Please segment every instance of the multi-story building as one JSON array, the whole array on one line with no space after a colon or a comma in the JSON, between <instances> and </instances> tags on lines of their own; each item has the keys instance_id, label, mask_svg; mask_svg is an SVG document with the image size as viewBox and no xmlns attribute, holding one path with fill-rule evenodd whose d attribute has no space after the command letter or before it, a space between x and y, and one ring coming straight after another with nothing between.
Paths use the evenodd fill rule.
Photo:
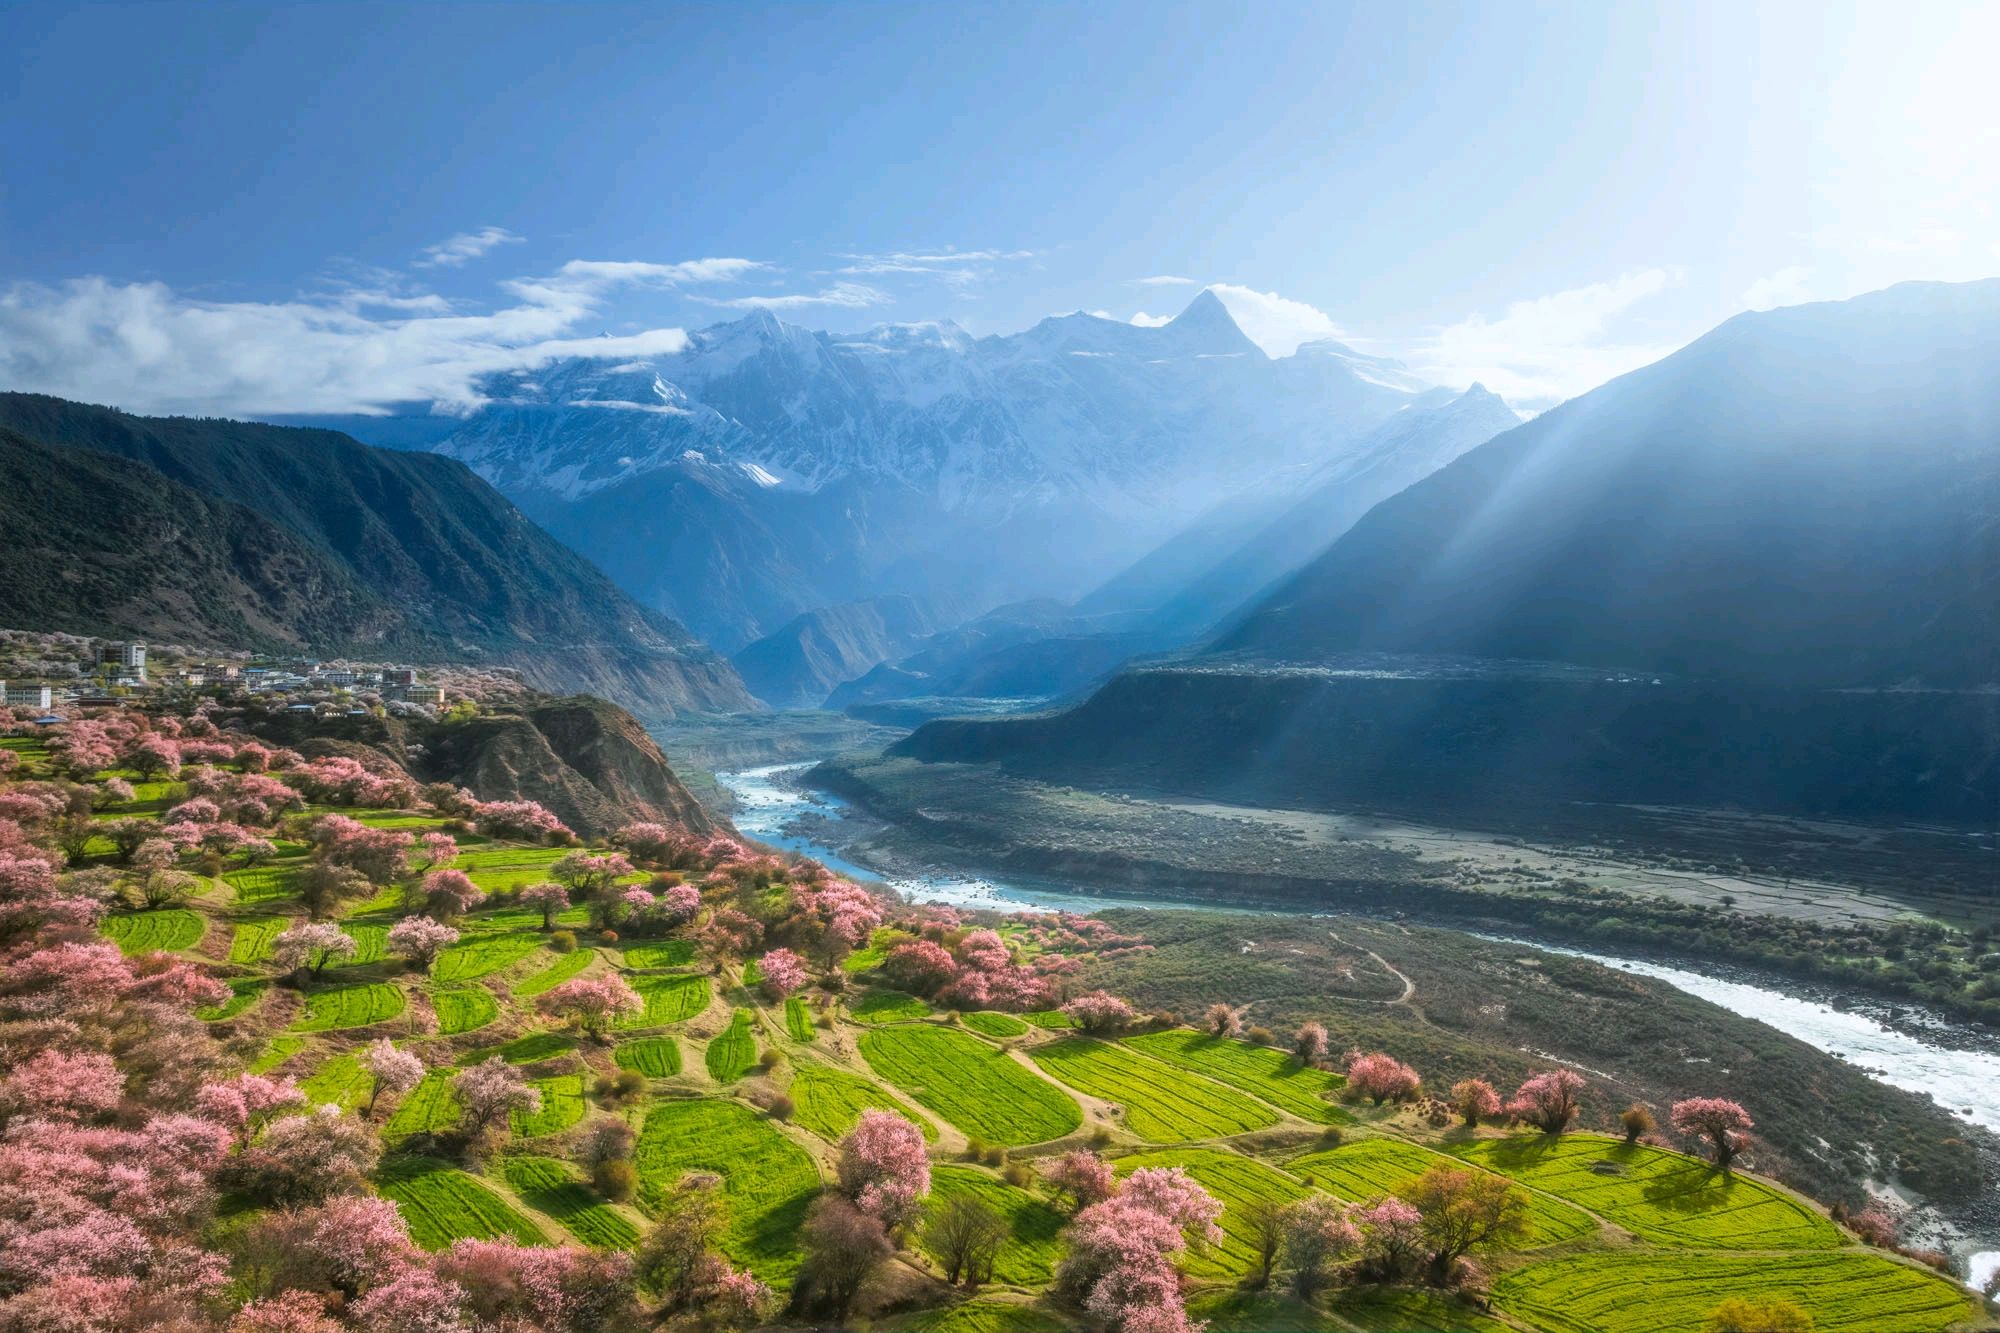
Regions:
<instances>
[{"instance_id":1,"label":"multi-story building","mask_svg":"<svg viewBox=\"0 0 2000 1333\"><path fill-rule=\"evenodd\" d=\"M8 707L22 707L44 710L53 707L53 692L51 686L44 684L33 684L25 682L0 682L0 697Z\"/></svg>"},{"instance_id":2,"label":"multi-story building","mask_svg":"<svg viewBox=\"0 0 2000 1333\"><path fill-rule=\"evenodd\" d=\"M99 666L117 669L122 674L140 680L145 680L147 671L147 649L145 644L136 642L107 643L100 651Z\"/></svg>"}]
</instances>

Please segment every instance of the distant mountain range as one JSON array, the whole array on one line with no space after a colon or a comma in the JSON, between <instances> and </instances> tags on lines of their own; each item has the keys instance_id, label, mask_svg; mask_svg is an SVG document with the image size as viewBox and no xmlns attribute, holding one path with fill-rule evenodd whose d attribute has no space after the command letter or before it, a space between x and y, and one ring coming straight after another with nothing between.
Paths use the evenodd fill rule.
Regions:
<instances>
[{"instance_id":1,"label":"distant mountain range","mask_svg":"<svg viewBox=\"0 0 2000 1333\"><path fill-rule=\"evenodd\" d=\"M1047 320L1020 334L975 339L953 324L895 325L852 336L807 332L763 312L693 334L684 352L637 361L577 359L486 383L490 404L444 435L406 418L344 423L364 438L435 449L466 462L552 531L596 562L632 594L731 654L810 611L892 595L981 610L1014 600L1081 596L1228 496L1262 501L1316 469L1337 468L1409 403L1436 403L1398 364L1323 342L1273 360L1249 341L1214 295L1205 291L1169 324L1151 329L1081 313Z\"/></svg>"},{"instance_id":2,"label":"distant mountain range","mask_svg":"<svg viewBox=\"0 0 2000 1333\"><path fill-rule=\"evenodd\" d=\"M1791 811L1989 820L2000 795L2000 731L1992 717L2000 676L2000 281L1962 285L1910 284L1856 299L1739 316L1677 353L1493 438L1373 508L1333 544L1234 617L1197 653L1122 674L1074 710L1018 721L933 722L902 747L919 758L991 761L1060 781L1120 782L1305 804L1362 802L1442 813L1455 805L1541 800L1724 804Z\"/></svg>"},{"instance_id":3,"label":"distant mountain range","mask_svg":"<svg viewBox=\"0 0 2000 1333\"><path fill-rule=\"evenodd\" d=\"M444 458L374 449L337 433L208 419L146 418L36 395L0 394L0 532L0 625L118 636L141 636L200 647L256 649L514 667L537 688L600 693L650 717L755 706L733 669L668 617L635 604L586 560L550 537L462 464Z\"/></svg>"}]
</instances>

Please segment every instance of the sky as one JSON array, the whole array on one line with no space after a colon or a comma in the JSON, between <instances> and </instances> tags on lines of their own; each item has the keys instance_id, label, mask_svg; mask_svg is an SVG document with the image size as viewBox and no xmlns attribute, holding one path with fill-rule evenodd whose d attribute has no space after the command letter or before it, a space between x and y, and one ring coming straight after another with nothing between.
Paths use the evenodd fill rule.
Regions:
<instances>
[{"instance_id":1,"label":"sky","mask_svg":"<svg viewBox=\"0 0 2000 1333\"><path fill-rule=\"evenodd\" d=\"M690 330L764 308L806 327L848 332L884 322L953 319L976 335L1011 332L1072 309L1156 322L1211 285L1268 354L1332 336L1452 387L1478 381L1535 411L1662 355L1742 310L1852 295L1907 279L1966 280L2000 274L1999 6L1932 3L1674 4L940 4L83 6L0 5L0 44L16 68L0 85L0 388L33 389L140 410L264 415L476 402L480 376L586 350L621 357L674 350Z\"/></svg>"}]
</instances>

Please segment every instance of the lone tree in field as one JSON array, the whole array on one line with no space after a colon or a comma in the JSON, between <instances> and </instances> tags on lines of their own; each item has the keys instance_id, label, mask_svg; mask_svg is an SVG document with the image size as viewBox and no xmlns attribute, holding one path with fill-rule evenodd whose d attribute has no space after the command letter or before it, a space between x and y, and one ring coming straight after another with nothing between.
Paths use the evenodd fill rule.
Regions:
<instances>
[{"instance_id":1,"label":"lone tree in field","mask_svg":"<svg viewBox=\"0 0 2000 1333\"><path fill-rule=\"evenodd\" d=\"M619 1016L643 1012L645 1001L622 977L613 974L599 977L579 977L563 983L539 998L538 1007L552 1016L569 1018L587 1035L600 1040Z\"/></svg>"},{"instance_id":2,"label":"lone tree in field","mask_svg":"<svg viewBox=\"0 0 2000 1333\"><path fill-rule=\"evenodd\" d=\"M1463 1080L1453 1085L1451 1092L1451 1102L1467 1127L1475 1127L1483 1120L1498 1116L1502 1108L1498 1093L1488 1081L1474 1078Z\"/></svg>"},{"instance_id":3,"label":"lone tree in field","mask_svg":"<svg viewBox=\"0 0 2000 1333\"><path fill-rule=\"evenodd\" d=\"M303 868L296 876L295 883L302 904L313 919L327 917L343 902L368 895L373 886L364 874L350 867L324 862L314 862Z\"/></svg>"},{"instance_id":4,"label":"lone tree in field","mask_svg":"<svg viewBox=\"0 0 2000 1333\"><path fill-rule=\"evenodd\" d=\"M1230 1039L1240 1036L1243 1029L1241 1017L1237 1009L1227 1004L1218 1003L1210 1006L1205 1015L1204 1025L1209 1034L1217 1038Z\"/></svg>"},{"instance_id":5,"label":"lone tree in field","mask_svg":"<svg viewBox=\"0 0 2000 1333\"><path fill-rule=\"evenodd\" d=\"M1636 1145L1640 1138L1654 1130L1656 1123L1651 1111L1642 1104L1635 1102L1620 1114L1619 1119L1627 1145Z\"/></svg>"},{"instance_id":6,"label":"lone tree in field","mask_svg":"<svg viewBox=\"0 0 2000 1333\"><path fill-rule=\"evenodd\" d=\"M420 972L428 972L442 951L460 939L459 930L425 916L413 916L401 920L388 931L386 942L390 951L406 959Z\"/></svg>"},{"instance_id":7,"label":"lone tree in field","mask_svg":"<svg viewBox=\"0 0 2000 1333\"><path fill-rule=\"evenodd\" d=\"M1675 1103L1670 1110L1670 1121L1675 1129L1688 1137L1706 1140L1715 1165L1725 1172L1730 1171L1733 1160L1747 1144L1746 1132L1753 1127L1753 1120L1739 1103L1722 1098L1694 1098Z\"/></svg>"},{"instance_id":8,"label":"lone tree in field","mask_svg":"<svg viewBox=\"0 0 2000 1333\"><path fill-rule=\"evenodd\" d=\"M288 929L276 937L271 952L272 963L282 970L295 970L304 966L316 978L333 959L352 957L359 947L354 939L331 923L308 923Z\"/></svg>"},{"instance_id":9,"label":"lone tree in field","mask_svg":"<svg viewBox=\"0 0 2000 1333\"><path fill-rule=\"evenodd\" d=\"M413 1054L399 1049L385 1037L376 1041L368 1049L363 1061L372 1076L372 1088L363 1114L365 1118L372 1118L376 1102L385 1091L397 1096L415 1087L426 1071L422 1060Z\"/></svg>"},{"instance_id":10,"label":"lone tree in field","mask_svg":"<svg viewBox=\"0 0 2000 1333\"><path fill-rule=\"evenodd\" d=\"M1100 990L1078 997L1061 1006L1061 1012L1086 1033L1099 1034L1121 1031L1136 1019L1137 1014L1127 1002Z\"/></svg>"},{"instance_id":11,"label":"lone tree in field","mask_svg":"<svg viewBox=\"0 0 2000 1333\"><path fill-rule=\"evenodd\" d=\"M1356 1249L1362 1239L1346 1207L1331 1198L1315 1195L1281 1210L1281 1235L1285 1262L1292 1271L1292 1287L1302 1299L1309 1301L1332 1281L1332 1265Z\"/></svg>"},{"instance_id":12,"label":"lone tree in field","mask_svg":"<svg viewBox=\"0 0 2000 1333\"><path fill-rule=\"evenodd\" d=\"M1259 1289L1269 1286L1280 1255L1285 1245L1291 1206L1276 1198L1260 1198L1252 1201L1243 1210L1243 1235L1256 1257L1256 1268L1250 1284Z\"/></svg>"},{"instance_id":13,"label":"lone tree in field","mask_svg":"<svg viewBox=\"0 0 2000 1333\"><path fill-rule=\"evenodd\" d=\"M1325 1027L1317 1022L1309 1022L1300 1026L1295 1035L1293 1044L1294 1052L1302 1066L1313 1067L1325 1061L1329 1052L1329 1041Z\"/></svg>"},{"instance_id":14,"label":"lone tree in field","mask_svg":"<svg viewBox=\"0 0 2000 1333\"><path fill-rule=\"evenodd\" d=\"M1736 1297L1723 1301L1709 1313L1705 1333L1815 1333L1815 1322L1808 1313L1792 1302L1779 1298L1748 1298Z\"/></svg>"},{"instance_id":15,"label":"lone tree in field","mask_svg":"<svg viewBox=\"0 0 2000 1333\"><path fill-rule=\"evenodd\" d=\"M894 1252L882 1223L838 1194L822 1194L811 1206L798 1237L806 1256L793 1286L793 1302L803 1311L816 1311L830 1317L836 1326L844 1325L858 1293L875 1268Z\"/></svg>"},{"instance_id":16,"label":"lone tree in field","mask_svg":"<svg viewBox=\"0 0 2000 1333\"><path fill-rule=\"evenodd\" d=\"M808 979L804 960L792 950L781 947L769 951L760 961L761 987L768 996L774 999L784 999L804 987Z\"/></svg>"},{"instance_id":17,"label":"lone tree in field","mask_svg":"<svg viewBox=\"0 0 2000 1333\"><path fill-rule=\"evenodd\" d=\"M1382 1052L1352 1055L1347 1064L1346 1075L1348 1087L1359 1096L1367 1097L1378 1106L1389 1100L1403 1101L1416 1095L1421 1090L1421 1080L1414 1069Z\"/></svg>"},{"instance_id":18,"label":"lone tree in field","mask_svg":"<svg viewBox=\"0 0 2000 1333\"><path fill-rule=\"evenodd\" d=\"M1569 1128L1580 1112L1580 1095L1585 1086L1583 1078L1572 1071L1557 1069L1535 1075L1523 1083L1506 1109L1515 1118L1540 1128L1545 1134L1559 1135Z\"/></svg>"},{"instance_id":19,"label":"lone tree in field","mask_svg":"<svg viewBox=\"0 0 2000 1333\"><path fill-rule=\"evenodd\" d=\"M976 1288L990 1279L998 1251L1011 1232L1008 1223L994 1208L970 1192L950 1195L934 1205L923 1231L924 1243L943 1270L946 1282Z\"/></svg>"},{"instance_id":20,"label":"lone tree in field","mask_svg":"<svg viewBox=\"0 0 2000 1333\"><path fill-rule=\"evenodd\" d=\"M1074 1150L1063 1155L1039 1170L1042 1182L1060 1208L1067 1197L1072 1208L1079 1210L1109 1197L1115 1190L1117 1181L1115 1171L1111 1164L1096 1153L1085 1150Z\"/></svg>"},{"instance_id":21,"label":"lone tree in field","mask_svg":"<svg viewBox=\"0 0 2000 1333\"><path fill-rule=\"evenodd\" d=\"M641 1243L634 1257L634 1270L642 1286L660 1297L662 1316L701 1315L702 1328L723 1331L754 1325L769 1303L770 1292L747 1273L733 1271L718 1246L727 1222L717 1176L706 1173L689 1173L658 1202L658 1222Z\"/></svg>"},{"instance_id":22,"label":"lone tree in field","mask_svg":"<svg viewBox=\"0 0 2000 1333\"><path fill-rule=\"evenodd\" d=\"M552 882L542 882L523 889L518 896L518 900L522 905L540 911L542 919L542 930L553 930L556 916L570 905L569 893L562 885Z\"/></svg>"},{"instance_id":23,"label":"lone tree in field","mask_svg":"<svg viewBox=\"0 0 2000 1333\"><path fill-rule=\"evenodd\" d=\"M1477 1169L1441 1164L1431 1168L1407 1191L1407 1200L1421 1215L1421 1232L1430 1247L1432 1278L1441 1284L1448 1280L1456 1263L1474 1249L1506 1244L1524 1237L1528 1228L1527 1196L1507 1178Z\"/></svg>"},{"instance_id":24,"label":"lone tree in field","mask_svg":"<svg viewBox=\"0 0 2000 1333\"><path fill-rule=\"evenodd\" d=\"M468 1138L475 1138L496 1122L503 1122L516 1110L531 1114L541 1109L540 1091L530 1086L523 1072L497 1055L464 1071L453 1079L453 1090L462 1109L460 1127Z\"/></svg>"},{"instance_id":25,"label":"lone tree in field","mask_svg":"<svg viewBox=\"0 0 2000 1333\"><path fill-rule=\"evenodd\" d=\"M479 905L486 895L462 870L448 869L433 869L418 882L415 892L416 904L421 911L439 922L449 922Z\"/></svg>"},{"instance_id":26,"label":"lone tree in field","mask_svg":"<svg viewBox=\"0 0 2000 1333\"><path fill-rule=\"evenodd\" d=\"M900 1115L873 1109L863 1112L855 1128L843 1139L836 1174L841 1191L862 1211L880 1220L885 1228L893 1230L913 1220L932 1183L924 1139L916 1126Z\"/></svg>"}]
</instances>

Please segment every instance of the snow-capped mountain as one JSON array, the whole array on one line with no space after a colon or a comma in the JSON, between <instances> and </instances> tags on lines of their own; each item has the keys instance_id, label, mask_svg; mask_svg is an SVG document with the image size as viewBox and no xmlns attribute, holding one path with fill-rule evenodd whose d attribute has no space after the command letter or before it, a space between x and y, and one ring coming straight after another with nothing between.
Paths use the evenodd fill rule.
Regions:
<instances>
[{"instance_id":1,"label":"snow-capped mountain","mask_svg":"<svg viewBox=\"0 0 2000 1333\"><path fill-rule=\"evenodd\" d=\"M650 603L671 610L727 652L814 607L892 593L977 602L1081 593L1227 496L1254 496L1345 457L1425 389L1397 364L1326 342L1274 361L1244 335L1215 294L1204 291L1173 321L1153 329L1081 313L1047 319L1020 334L974 338L952 323L890 325L852 336L806 331L763 312L693 333L682 352L638 361L576 359L488 383L489 403L435 448L469 464Z\"/></svg>"}]
</instances>

